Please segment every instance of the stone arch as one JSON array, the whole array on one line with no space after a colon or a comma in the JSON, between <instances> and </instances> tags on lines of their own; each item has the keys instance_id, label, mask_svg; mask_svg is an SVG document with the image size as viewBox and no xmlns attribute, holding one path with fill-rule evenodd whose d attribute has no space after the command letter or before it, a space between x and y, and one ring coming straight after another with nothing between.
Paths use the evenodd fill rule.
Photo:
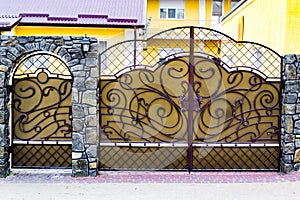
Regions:
<instances>
[{"instance_id":1,"label":"stone arch","mask_svg":"<svg viewBox=\"0 0 300 200\"><path fill-rule=\"evenodd\" d=\"M11 102L10 110L11 115L10 119L12 152L12 167L22 167L29 168L33 167L48 168L54 167L61 168L70 168L72 161L72 122L71 118L72 100L72 82L73 78L70 69L64 61L54 54L47 52L34 51L29 53L16 63L16 65L11 72L11 80L10 84L13 89L10 94Z\"/></svg>"},{"instance_id":2,"label":"stone arch","mask_svg":"<svg viewBox=\"0 0 300 200\"><path fill-rule=\"evenodd\" d=\"M82 37L65 36L57 37L43 37L39 36L21 37L0 36L0 75L4 77L4 81L0 82L0 86L1 94L0 99L9 99L9 95L11 88L9 83L17 62L31 53L38 52L47 52L57 56L63 60L69 68L73 76L72 93L72 118L76 125L73 125L72 156L72 172L74 176L95 176L97 172L97 154L96 156L97 139L99 131L99 123L97 122L99 110L97 102L98 78L99 74L98 55L98 40L95 38L89 38L90 44L90 48L88 52L83 52L81 47ZM0 128L3 128L5 134L0 137L0 145L6 157L0 158L0 161L6 165L0 166L0 176L7 176L9 172L9 137L10 137L8 120L5 120ZM9 116L9 112L5 112L5 117ZM6 140L2 143L1 140Z\"/></svg>"}]
</instances>

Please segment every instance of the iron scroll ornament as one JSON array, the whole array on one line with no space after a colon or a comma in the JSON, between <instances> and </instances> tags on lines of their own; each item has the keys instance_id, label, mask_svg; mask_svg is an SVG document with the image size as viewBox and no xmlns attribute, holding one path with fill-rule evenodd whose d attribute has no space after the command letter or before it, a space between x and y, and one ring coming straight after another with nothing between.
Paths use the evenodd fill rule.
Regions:
<instances>
[{"instance_id":1,"label":"iron scroll ornament","mask_svg":"<svg viewBox=\"0 0 300 200\"><path fill-rule=\"evenodd\" d=\"M198 111L193 118L194 127L193 142L238 142L249 143L269 141L278 142L279 124L279 82L267 81L257 74L249 71L228 71L223 63L217 63L210 59L195 56L194 74L189 74L189 57L178 57L163 64L154 70L146 69L137 69L123 74L114 81L102 80L101 97L101 106L103 135L100 141L121 142L187 142L187 114L181 109L186 107L183 96L188 96L188 76L194 76L194 82L192 86L194 91L194 110Z\"/></svg>"},{"instance_id":2,"label":"iron scroll ornament","mask_svg":"<svg viewBox=\"0 0 300 200\"><path fill-rule=\"evenodd\" d=\"M200 113L194 117L194 142L242 143L257 143L272 142L276 144L279 138L280 98L280 82L274 81L268 81L257 74L250 71L241 69L228 72L226 64L222 63L219 64L212 60L208 60L198 59L195 63L195 76L194 90L196 94L201 94L202 100Z\"/></svg>"},{"instance_id":3,"label":"iron scroll ornament","mask_svg":"<svg viewBox=\"0 0 300 200\"><path fill-rule=\"evenodd\" d=\"M21 140L70 140L71 138L72 129L70 115L71 117L71 87L72 83L71 80L54 78L49 77L50 72L46 69L36 70L37 76L31 78L15 79L13 90L14 94L13 101L14 123L14 139Z\"/></svg>"}]
</instances>

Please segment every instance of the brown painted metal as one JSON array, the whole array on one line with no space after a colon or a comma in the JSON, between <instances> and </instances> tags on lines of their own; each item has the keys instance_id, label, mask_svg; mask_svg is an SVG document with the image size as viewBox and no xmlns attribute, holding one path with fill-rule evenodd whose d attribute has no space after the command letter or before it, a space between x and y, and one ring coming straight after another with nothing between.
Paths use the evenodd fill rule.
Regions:
<instances>
[{"instance_id":1,"label":"brown painted metal","mask_svg":"<svg viewBox=\"0 0 300 200\"><path fill-rule=\"evenodd\" d=\"M179 27L156 34L146 41L138 40L122 42L108 49L101 54L103 69L100 74L100 125L101 129L99 151L99 157L100 169L155 170L211 170L278 170L280 153L279 139L280 133L280 83L281 57L275 52L260 44L248 42L237 42L222 33L207 28L191 27ZM262 57L253 57L252 53L257 51L262 52ZM131 56L123 52L127 50L136 49Z\"/></svg>"},{"instance_id":2,"label":"brown painted metal","mask_svg":"<svg viewBox=\"0 0 300 200\"><path fill-rule=\"evenodd\" d=\"M193 116L194 106L193 108L194 102L194 55L194 27L191 27L190 30L190 47L189 66L189 74L188 93L188 125L187 129L188 127L187 133L188 131L188 151L187 149L188 155L188 171L189 173L192 171L193 165L192 167L193 159L193 149L192 145L193 141L193 134L194 130L193 121Z\"/></svg>"},{"instance_id":3,"label":"brown painted metal","mask_svg":"<svg viewBox=\"0 0 300 200\"><path fill-rule=\"evenodd\" d=\"M71 168L71 162L72 144L71 99L72 76L68 68L62 60L50 54L44 53L33 53L23 59L17 64L13 77L12 102L12 121L13 125L12 140L12 167L17 168Z\"/></svg>"}]
</instances>

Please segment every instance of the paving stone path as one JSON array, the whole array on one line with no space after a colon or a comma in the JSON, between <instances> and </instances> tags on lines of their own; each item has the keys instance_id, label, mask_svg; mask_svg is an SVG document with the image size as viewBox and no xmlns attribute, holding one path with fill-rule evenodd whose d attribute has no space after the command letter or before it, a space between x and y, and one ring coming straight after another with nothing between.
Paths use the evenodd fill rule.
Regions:
<instances>
[{"instance_id":1,"label":"paving stone path","mask_svg":"<svg viewBox=\"0 0 300 200\"><path fill-rule=\"evenodd\" d=\"M300 172L296 172L288 174L282 174L275 172L194 172L190 174L186 172L123 172L118 171L114 172L102 172L96 177L89 177L75 178L71 176L71 171L64 170L66 171L36 170L23 170L19 171L15 171L5 179L0 179L0 183L271 183L294 182L300 182Z\"/></svg>"}]
</instances>

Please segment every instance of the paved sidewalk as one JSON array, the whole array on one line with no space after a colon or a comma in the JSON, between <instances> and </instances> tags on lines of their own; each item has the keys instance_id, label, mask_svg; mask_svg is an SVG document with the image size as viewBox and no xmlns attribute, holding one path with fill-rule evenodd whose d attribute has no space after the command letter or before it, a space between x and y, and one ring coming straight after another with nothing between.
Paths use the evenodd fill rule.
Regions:
<instances>
[{"instance_id":1,"label":"paved sidewalk","mask_svg":"<svg viewBox=\"0 0 300 200\"><path fill-rule=\"evenodd\" d=\"M4 179L0 179L0 196L6 200L20 200L24 199L37 200L56 200L73 199L71 200L99 199L104 200L108 199L141 200L156 200L191 199L195 200L200 199L210 200L226 199L230 200L239 199L268 199L277 200L286 199L293 200L300 199L300 172L296 172L284 175L278 173L268 172L195 172L191 174L184 172L101 172L99 176L95 177L79 178L73 178L70 171L48 171L50 170L38 171L34 170L30 172L26 171L14 171L14 174Z\"/></svg>"},{"instance_id":2,"label":"paved sidewalk","mask_svg":"<svg viewBox=\"0 0 300 200\"><path fill-rule=\"evenodd\" d=\"M0 179L0 183L88 183L159 183L221 183L273 183L296 182L300 182L300 172L296 172L288 174L282 174L275 172L192 172L190 175L186 172L155 172L151 171L141 172L137 171L131 172L122 171L108 172L102 172L96 177L85 177L77 178L71 177L71 170L14 170L12 174L5 179Z\"/></svg>"}]
</instances>

